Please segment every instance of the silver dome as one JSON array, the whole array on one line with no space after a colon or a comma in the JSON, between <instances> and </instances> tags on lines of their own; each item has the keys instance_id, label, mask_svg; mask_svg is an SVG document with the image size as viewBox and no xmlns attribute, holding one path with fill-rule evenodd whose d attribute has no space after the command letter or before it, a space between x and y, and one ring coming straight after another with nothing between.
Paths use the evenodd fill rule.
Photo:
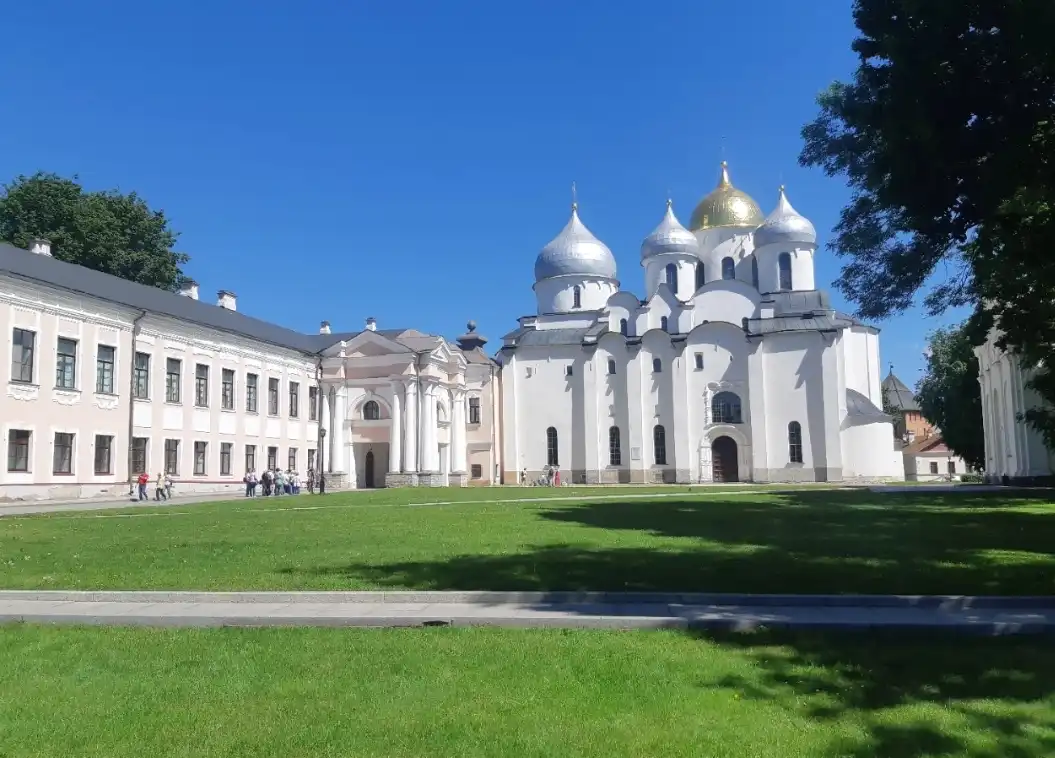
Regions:
<instances>
[{"instance_id":1,"label":"silver dome","mask_svg":"<svg viewBox=\"0 0 1055 758\"><path fill-rule=\"evenodd\" d=\"M787 199L784 187L781 187L777 206L754 233L754 240L756 248L773 243L784 243L816 245L817 237L813 224L795 210Z\"/></svg>"},{"instance_id":2,"label":"silver dome","mask_svg":"<svg viewBox=\"0 0 1055 758\"><path fill-rule=\"evenodd\" d=\"M542 249L535 261L535 282L554 277L576 275L615 279L617 271L616 262L610 249L594 236L579 219L577 205L573 204L571 217L564 229Z\"/></svg>"},{"instance_id":3,"label":"silver dome","mask_svg":"<svg viewBox=\"0 0 1055 758\"><path fill-rule=\"evenodd\" d=\"M682 254L698 256L700 252L700 247L696 236L681 224L676 217L672 209L672 202L668 199L666 212L661 222L651 234L643 241L641 249L641 257L642 261L654 256L670 254Z\"/></svg>"}]
</instances>

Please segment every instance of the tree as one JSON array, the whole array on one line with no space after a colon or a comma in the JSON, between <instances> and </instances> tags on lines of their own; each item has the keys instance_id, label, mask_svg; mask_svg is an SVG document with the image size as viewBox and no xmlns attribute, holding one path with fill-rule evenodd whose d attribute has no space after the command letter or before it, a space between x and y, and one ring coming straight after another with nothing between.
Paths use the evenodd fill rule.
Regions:
<instances>
[{"instance_id":1,"label":"tree","mask_svg":"<svg viewBox=\"0 0 1055 758\"><path fill-rule=\"evenodd\" d=\"M85 191L75 177L71 180L40 172L29 177L21 176L4 186L0 199L0 240L25 248L33 237L43 237L50 240L56 258L144 284L175 291L185 279L180 267L189 260L188 255L172 250L178 235L170 229L163 211L152 211L136 193L122 194L116 191Z\"/></svg>"},{"instance_id":2,"label":"tree","mask_svg":"<svg viewBox=\"0 0 1055 758\"><path fill-rule=\"evenodd\" d=\"M951 306L972 304L978 308L972 334L999 327L1002 347L1016 353L1026 368L1040 367L1030 383L1049 404L1055 404L1055 379L1042 362L1055 348L1055 136L1055 2L1044 0L855 0L853 13L859 36L852 44L860 62L850 83L835 83L819 97L820 115L802 130L805 143L799 162L848 178L852 199L841 215L831 247L847 260L837 287L856 304L861 317L882 318L907 308L921 292L929 312L938 313ZM1028 413L1029 420L1055 444L1055 418L1045 408Z\"/></svg>"},{"instance_id":3,"label":"tree","mask_svg":"<svg viewBox=\"0 0 1055 758\"><path fill-rule=\"evenodd\" d=\"M978 379L979 365L973 349L971 334L966 323L958 326L937 330L929 336L926 367L917 388L917 397L924 417L940 428L945 443L972 467L983 468L985 463L984 437L982 422L982 402Z\"/></svg>"}]
</instances>

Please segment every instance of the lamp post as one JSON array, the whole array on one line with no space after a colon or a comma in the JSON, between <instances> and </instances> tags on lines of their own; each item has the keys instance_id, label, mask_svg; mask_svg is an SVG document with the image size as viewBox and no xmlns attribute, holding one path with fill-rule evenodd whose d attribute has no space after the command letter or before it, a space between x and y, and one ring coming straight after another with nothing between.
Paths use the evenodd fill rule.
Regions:
<instances>
[{"instance_id":1,"label":"lamp post","mask_svg":"<svg viewBox=\"0 0 1055 758\"><path fill-rule=\"evenodd\" d=\"M326 428L320 428L319 433L320 438L319 455L319 494L325 494L325 440L327 432Z\"/></svg>"}]
</instances>

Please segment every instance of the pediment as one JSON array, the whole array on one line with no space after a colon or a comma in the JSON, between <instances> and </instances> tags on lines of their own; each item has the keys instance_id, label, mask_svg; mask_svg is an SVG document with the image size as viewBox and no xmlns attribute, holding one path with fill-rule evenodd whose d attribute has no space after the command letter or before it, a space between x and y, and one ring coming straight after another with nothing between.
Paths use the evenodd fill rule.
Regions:
<instances>
[{"instance_id":1,"label":"pediment","mask_svg":"<svg viewBox=\"0 0 1055 758\"><path fill-rule=\"evenodd\" d=\"M328 354L338 355L343 351L346 358L354 358L381 357L391 355L408 354L412 352L409 348L390 338L371 331L364 331L345 343L343 349L339 343L327 350Z\"/></svg>"}]
</instances>

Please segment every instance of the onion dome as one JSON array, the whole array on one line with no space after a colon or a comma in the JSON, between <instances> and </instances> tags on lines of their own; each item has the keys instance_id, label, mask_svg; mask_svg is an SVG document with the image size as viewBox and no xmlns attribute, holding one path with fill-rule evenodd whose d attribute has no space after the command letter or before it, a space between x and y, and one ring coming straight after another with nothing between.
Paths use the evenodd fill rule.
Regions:
<instances>
[{"instance_id":1,"label":"onion dome","mask_svg":"<svg viewBox=\"0 0 1055 758\"><path fill-rule=\"evenodd\" d=\"M571 218L561 232L541 250L535 262L535 282L550 278L564 276L588 276L615 279L617 271L616 262L610 249L594 236L578 217L577 204L573 202Z\"/></svg>"},{"instance_id":2,"label":"onion dome","mask_svg":"<svg viewBox=\"0 0 1055 758\"><path fill-rule=\"evenodd\" d=\"M760 247L771 243L817 245L817 236L813 224L795 210L786 197L785 188L780 186L778 205L756 231L754 237L755 246Z\"/></svg>"},{"instance_id":3,"label":"onion dome","mask_svg":"<svg viewBox=\"0 0 1055 758\"><path fill-rule=\"evenodd\" d=\"M760 208L753 198L733 186L729 177L728 164L723 161L721 165L721 176L717 187L699 202L692 214L689 227L693 232L715 228L756 228L763 222L763 215Z\"/></svg>"},{"instance_id":4,"label":"onion dome","mask_svg":"<svg viewBox=\"0 0 1055 758\"><path fill-rule=\"evenodd\" d=\"M643 242L641 248L641 257L642 261L655 256L674 254L681 254L699 257L700 247L696 236L682 225L675 216L672 207L672 201L668 199L666 212L661 222L656 228Z\"/></svg>"}]
</instances>

